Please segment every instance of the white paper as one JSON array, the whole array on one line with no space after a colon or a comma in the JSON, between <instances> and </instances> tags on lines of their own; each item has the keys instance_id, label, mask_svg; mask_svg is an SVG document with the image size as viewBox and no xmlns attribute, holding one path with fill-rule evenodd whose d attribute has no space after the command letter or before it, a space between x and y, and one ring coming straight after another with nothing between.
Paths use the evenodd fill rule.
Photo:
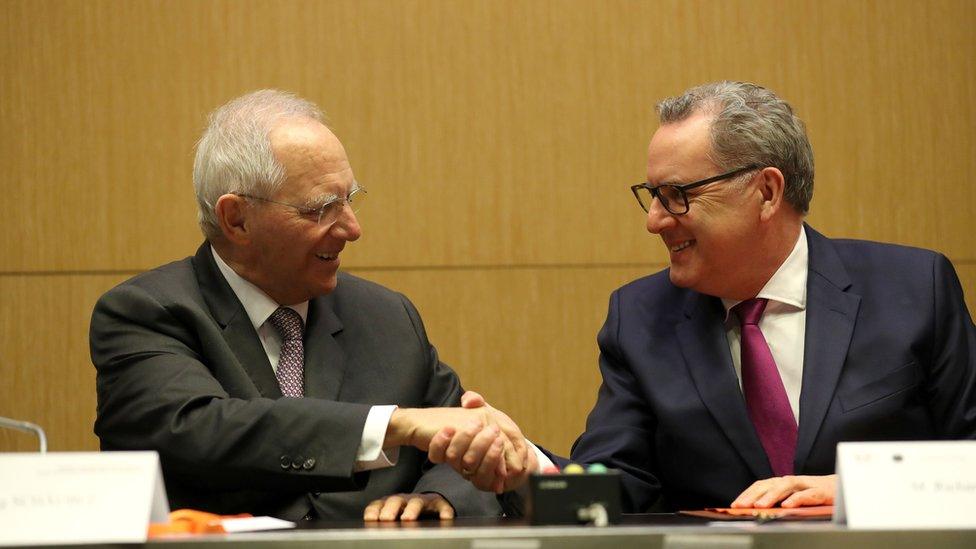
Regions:
<instances>
[{"instance_id":1,"label":"white paper","mask_svg":"<svg viewBox=\"0 0 976 549\"><path fill-rule=\"evenodd\" d=\"M257 517L221 519L221 524L227 533L235 533L257 531L295 528L295 523L267 516L257 516Z\"/></svg>"},{"instance_id":2,"label":"white paper","mask_svg":"<svg viewBox=\"0 0 976 549\"><path fill-rule=\"evenodd\" d=\"M898 442L842 443L838 445L837 456L838 485L835 500L835 522L854 528L914 529L938 528L955 529L976 527L976 441L939 441L935 442Z\"/></svg>"},{"instance_id":3,"label":"white paper","mask_svg":"<svg viewBox=\"0 0 976 549\"><path fill-rule=\"evenodd\" d=\"M146 541L149 521L167 522L169 512L157 452L88 452L83 453L0 453L0 545L37 545L71 543L138 543Z\"/></svg>"}]
</instances>

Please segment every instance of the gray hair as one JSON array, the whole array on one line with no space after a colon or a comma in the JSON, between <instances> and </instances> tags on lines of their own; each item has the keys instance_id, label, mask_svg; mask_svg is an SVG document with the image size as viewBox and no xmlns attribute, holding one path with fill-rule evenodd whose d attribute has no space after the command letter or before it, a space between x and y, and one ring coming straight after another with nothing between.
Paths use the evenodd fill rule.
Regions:
<instances>
[{"instance_id":1,"label":"gray hair","mask_svg":"<svg viewBox=\"0 0 976 549\"><path fill-rule=\"evenodd\" d=\"M291 93L270 89L252 92L229 102L210 113L208 125L197 145L193 171L193 180L198 210L198 222L205 236L209 239L220 235L220 229L214 211L214 206L221 195L232 193L268 197L275 193L286 177L285 170L274 157L269 135L276 125L286 118L310 119L326 124L325 115L316 105Z\"/></svg>"},{"instance_id":2,"label":"gray hair","mask_svg":"<svg viewBox=\"0 0 976 549\"><path fill-rule=\"evenodd\" d=\"M678 122L700 112L713 115L710 131L712 150L709 158L725 171L752 164L767 167L777 167L785 176L785 199L800 213L807 213L813 195L814 173L813 151L806 134L805 126L788 103L763 87L750 83L724 81L701 85L690 89L678 96L665 99L656 106L662 124Z\"/></svg>"}]
</instances>

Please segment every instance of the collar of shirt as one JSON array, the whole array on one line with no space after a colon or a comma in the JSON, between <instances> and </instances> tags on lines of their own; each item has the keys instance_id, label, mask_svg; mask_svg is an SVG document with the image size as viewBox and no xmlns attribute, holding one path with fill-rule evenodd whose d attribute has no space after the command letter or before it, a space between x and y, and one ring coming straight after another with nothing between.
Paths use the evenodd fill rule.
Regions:
<instances>
[{"instance_id":1,"label":"collar of shirt","mask_svg":"<svg viewBox=\"0 0 976 549\"><path fill-rule=\"evenodd\" d=\"M219 255L215 249L211 247L213 257L220 271L244 308L255 330L259 330L274 311L278 309L280 305L259 288L236 273ZM307 323L308 301L287 306L294 310L301 316L303 323Z\"/></svg>"},{"instance_id":2,"label":"collar of shirt","mask_svg":"<svg viewBox=\"0 0 976 549\"><path fill-rule=\"evenodd\" d=\"M760 291L756 297L768 299L774 310L780 308L777 304L782 304L785 308L795 310L804 310L806 305L807 282L808 272L808 247L804 228L801 227L800 234L794 247L790 254ZM722 298L726 311L726 321L728 321L731 309L743 300L732 300Z\"/></svg>"}]
</instances>

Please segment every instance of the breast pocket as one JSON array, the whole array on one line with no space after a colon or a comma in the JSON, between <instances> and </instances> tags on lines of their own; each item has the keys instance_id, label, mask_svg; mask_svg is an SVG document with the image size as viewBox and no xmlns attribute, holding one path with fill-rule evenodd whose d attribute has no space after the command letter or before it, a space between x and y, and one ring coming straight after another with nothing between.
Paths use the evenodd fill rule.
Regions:
<instances>
[{"instance_id":1,"label":"breast pocket","mask_svg":"<svg viewBox=\"0 0 976 549\"><path fill-rule=\"evenodd\" d=\"M903 392L915 387L920 381L917 363L912 362L852 390L846 391L839 396L840 403L844 413L849 412Z\"/></svg>"}]
</instances>

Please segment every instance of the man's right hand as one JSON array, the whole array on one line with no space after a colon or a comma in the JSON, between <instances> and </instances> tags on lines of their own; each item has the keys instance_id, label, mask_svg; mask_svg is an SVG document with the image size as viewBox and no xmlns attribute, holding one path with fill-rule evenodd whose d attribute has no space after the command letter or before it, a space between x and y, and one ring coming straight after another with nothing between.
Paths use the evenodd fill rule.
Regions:
<instances>
[{"instance_id":1,"label":"man's right hand","mask_svg":"<svg viewBox=\"0 0 976 549\"><path fill-rule=\"evenodd\" d=\"M525 454L520 454L523 460L523 467L516 469L507 466L507 461L501 460L499 455L498 428L492 424L482 428L472 423L461 430L447 427L436 434L430 443L428 452L430 460L435 463L448 463L479 489L499 493L517 488L526 482L530 474L537 471L539 464L534 447L522 438L527 448ZM463 407L469 409L487 409L507 422L514 426L514 422L504 413L489 406L480 394L468 390L461 398Z\"/></svg>"}]
</instances>

